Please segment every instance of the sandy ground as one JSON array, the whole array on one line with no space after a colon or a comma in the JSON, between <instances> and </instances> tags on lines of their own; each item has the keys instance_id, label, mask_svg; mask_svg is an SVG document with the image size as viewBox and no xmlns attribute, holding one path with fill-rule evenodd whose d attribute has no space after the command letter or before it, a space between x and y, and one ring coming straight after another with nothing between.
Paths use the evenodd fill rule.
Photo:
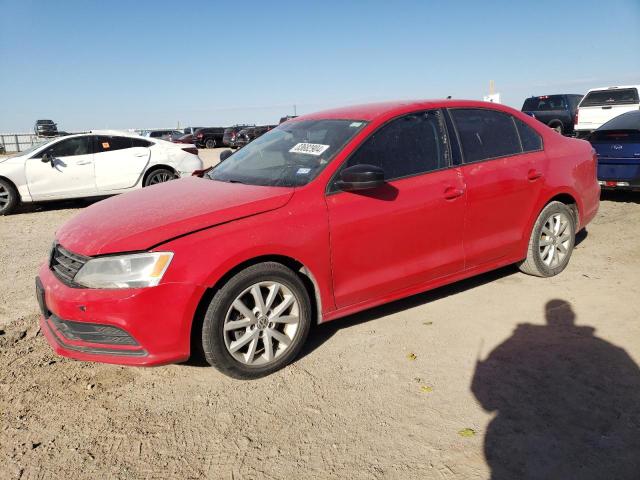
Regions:
<instances>
[{"instance_id":1,"label":"sandy ground","mask_svg":"<svg viewBox=\"0 0 640 480\"><path fill-rule=\"evenodd\" d=\"M33 282L37 266L46 256L56 228L84 206L80 201L29 208L0 221L0 478L234 478L417 478L428 479L519 478L638 478L639 465L640 391L640 194L605 195L599 215L580 238L568 269L553 279L533 278L508 268L317 327L300 359L285 369L259 381L233 381L195 360L186 364L144 369L78 362L55 356L38 331ZM214 162L217 152L206 152L207 162Z\"/></svg>"}]
</instances>

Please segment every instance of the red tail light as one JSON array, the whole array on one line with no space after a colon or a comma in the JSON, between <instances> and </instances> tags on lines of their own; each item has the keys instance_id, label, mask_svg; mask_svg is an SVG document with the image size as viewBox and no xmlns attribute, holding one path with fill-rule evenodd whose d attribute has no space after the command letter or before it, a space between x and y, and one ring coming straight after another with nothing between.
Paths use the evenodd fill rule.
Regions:
<instances>
[{"instance_id":1,"label":"red tail light","mask_svg":"<svg viewBox=\"0 0 640 480\"><path fill-rule=\"evenodd\" d=\"M197 139L198 138L202 138L203 137L203 133L200 133L196 134Z\"/></svg>"},{"instance_id":2,"label":"red tail light","mask_svg":"<svg viewBox=\"0 0 640 480\"><path fill-rule=\"evenodd\" d=\"M185 148L182 148L182 150L186 152L194 155L198 155L198 149L194 147L189 147Z\"/></svg>"},{"instance_id":3,"label":"red tail light","mask_svg":"<svg viewBox=\"0 0 640 480\"><path fill-rule=\"evenodd\" d=\"M577 125L578 123L578 117L579 113L580 112L576 111L574 123L574 125Z\"/></svg>"}]
</instances>

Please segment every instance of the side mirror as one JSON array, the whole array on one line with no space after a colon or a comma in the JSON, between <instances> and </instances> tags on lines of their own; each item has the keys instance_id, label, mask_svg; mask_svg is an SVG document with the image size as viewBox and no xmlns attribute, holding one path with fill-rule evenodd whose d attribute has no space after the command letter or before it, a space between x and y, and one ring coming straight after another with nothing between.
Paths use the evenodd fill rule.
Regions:
<instances>
[{"instance_id":1,"label":"side mirror","mask_svg":"<svg viewBox=\"0 0 640 480\"><path fill-rule=\"evenodd\" d=\"M222 151L219 156L220 163L221 162L225 160L234 153L233 152L233 151L228 149L223 151Z\"/></svg>"},{"instance_id":2,"label":"side mirror","mask_svg":"<svg viewBox=\"0 0 640 480\"><path fill-rule=\"evenodd\" d=\"M383 169L374 165L364 164L359 164L344 169L340 174L340 179L336 182L336 186L341 190L346 191L352 191L372 189L377 188L383 185L385 175Z\"/></svg>"}]
</instances>

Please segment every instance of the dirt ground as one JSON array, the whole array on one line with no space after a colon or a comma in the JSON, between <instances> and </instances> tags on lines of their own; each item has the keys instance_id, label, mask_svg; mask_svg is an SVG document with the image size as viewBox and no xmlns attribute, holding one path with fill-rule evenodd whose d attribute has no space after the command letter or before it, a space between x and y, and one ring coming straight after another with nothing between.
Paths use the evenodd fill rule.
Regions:
<instances>
[{"instance_id":1,"label":"dirt ground","mask_svg":"<svg viewBox=\"0 0 640 480\"><path fill-rule=\"evenodd\" d=\"M34 283L38 264L45 258L56 229L87 202L65 202L24 209L0 222L0 478L30 479L53 478L226 478L413 478L432 479L517 478L636 478L640 469L640 445L638 440L640 393L640 194L606 194L596 219L581 236L568 269L552 279L533 278L508 268L314 328L301 358L285 369L259 381L231 380L197 361L155 368L130 368L69 360L54 355L38 330ZM218 152L206 152L207 162L214 162Z\"/></svg>"}]
</instances>

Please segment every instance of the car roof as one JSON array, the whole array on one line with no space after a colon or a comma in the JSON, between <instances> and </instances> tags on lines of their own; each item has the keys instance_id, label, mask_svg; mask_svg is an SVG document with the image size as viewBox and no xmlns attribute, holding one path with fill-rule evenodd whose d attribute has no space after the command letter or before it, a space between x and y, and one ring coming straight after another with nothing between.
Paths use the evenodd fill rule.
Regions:
<instances>
[{"instance_id":1,"label":"car roof","mask_svg":"<svg viewBox=\"0 0 640 480\"><path fill-rule=\"evenodd\" d=\"M454 108L459 108L463 107L472 108L488 108L512 113L518 111L504 105L495 103L472 100L444 99L433 99L430 100L393 101L358 105L322 111L315 113L300 116L294 119L289 120L288 122L295 122L313 119L344 119L370 121L382 116L394 116L424 109L443 108L443 107Z\"/></svg>"},{"instance_id":2,"label":"car roof","mask_svg":"<svg viewBox=\"0 0 640 480\"><path fill-rule=\"evenodd\" d=\"M640 90L640 85L624 85L622 86L617 86L599 87L588 90L588 93L593 91L608 90L624 89L635 88Z\"/></svg>"}]
</instances>

